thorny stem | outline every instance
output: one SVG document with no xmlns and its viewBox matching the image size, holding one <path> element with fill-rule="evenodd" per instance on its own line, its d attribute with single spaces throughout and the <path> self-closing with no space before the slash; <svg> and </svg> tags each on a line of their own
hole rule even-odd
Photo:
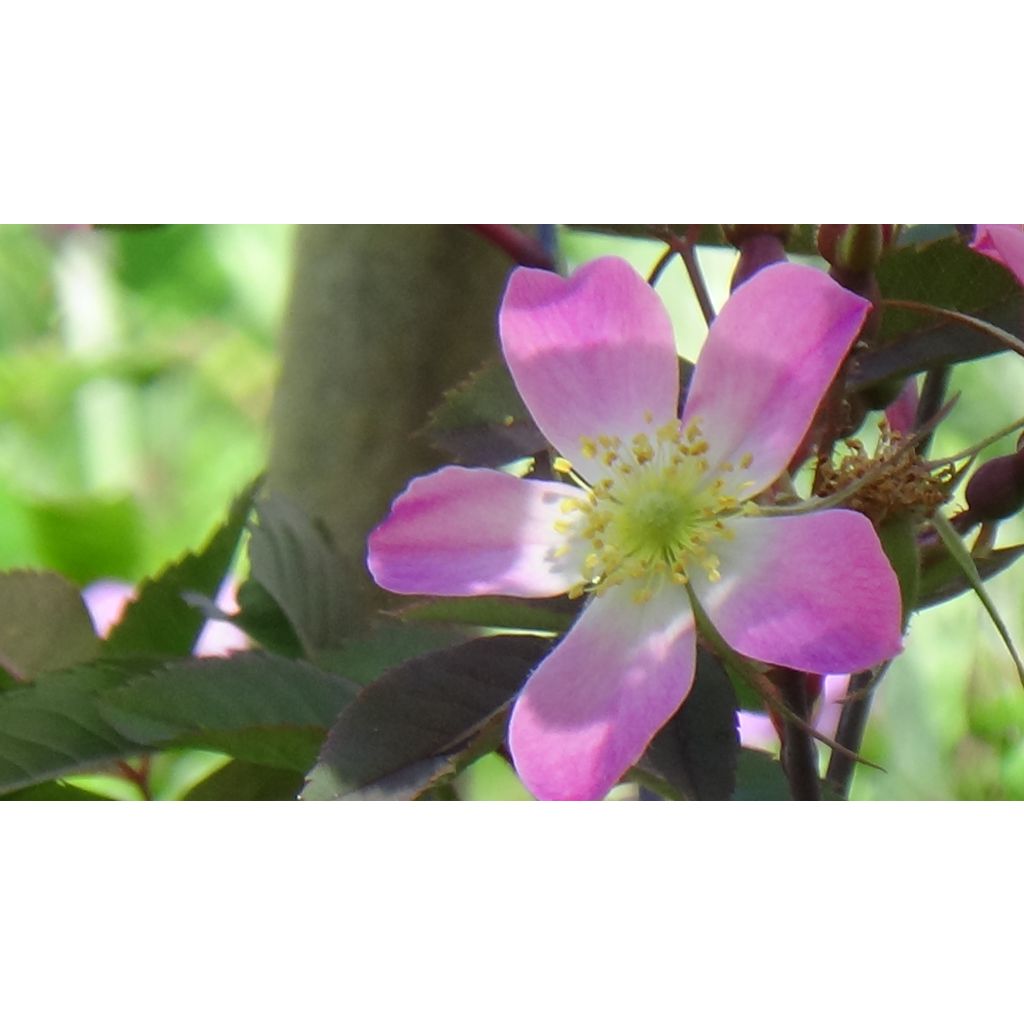
<svg viewBox="0 0 1024 1024">
<path fill-rule="evenodd" d="M 738 676 L 744 680 L 784 721 L 796 724 L 800 729 L 832 750 L 841 752 L 856 761 L 884 771 L 879 765 L 867 760 L 816 730 L 792 711 L 779 695 L 777 689 L 765 675 L 757 670 L 729 646 L 708 618 L 697 598 L 691 584 L 687 583 L 686 588 L 700 636 L 704 639 L 717 656 Z"/>
<path fill-rule="evenodd" d="M 836 733 L 836 741 L 852 751 L 859 752 L 865 732 L 875 688 L 891 662 L 885 662 L 876 670 L 863 671 L 852 675 L 840 715 Z M 833 750 L 826 772 L 826 783 L 836 795 L 844 798 L 848 796 L 854 770 L 855 761 L 841 752 Z"/>
<path fill-rule="evenodd" d="M 500 249 L 520 265 L 553 271 L 556 269 L 550 256 L 541 242 L 515 227 L 500 225 L 469 225 L 475 232 Z"/>
<path fill-rule="evenodd" d="M 821 793 L 817 751 L 811 735 L 794 721 L 788 719 L 783 721 L 781 760 L 793 800 L 821 800 Z M 793 670 L 783 670 L 779 673 L 778 684 L 782 698 L 801 724 L 806 724 L 810 717 L 810 706 L 803 673 Z"/>
</svg>

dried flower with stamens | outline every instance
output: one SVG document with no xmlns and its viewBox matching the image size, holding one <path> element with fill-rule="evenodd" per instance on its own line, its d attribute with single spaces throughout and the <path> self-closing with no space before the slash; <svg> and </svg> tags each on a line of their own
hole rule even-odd
<svg viewBox="0 0 1024 1024">
<path fill-rule="evenodd" d="M 877 526 L 890 519 L 909 516 L 920 519 L 929 519 L 948 498 L 955 479 L 955 468 L 949 464 L 936 468 L 922 459 L 914 447 L 905 445 L 901 433 L 891 430 L 883 419 L 879 424 L 880 436 L 873 455 L 869 455 L 861 442 L 854 438 L 843 442 L 849 453 L 843 456 L 836 466 L 823 460 L 818 467 L 819 489 L 823 497 L 845 490 L 872 472 L 873 478 L 855 492 L 845 504 L 869 517 Z"/>
</svg>

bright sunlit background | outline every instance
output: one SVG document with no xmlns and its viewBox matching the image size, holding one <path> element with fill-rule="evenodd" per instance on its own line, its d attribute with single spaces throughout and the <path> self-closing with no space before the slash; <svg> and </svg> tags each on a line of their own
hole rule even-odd
<svg viewBox="0 0 1024 1024">
<path fill-rule="evenodd" d="M 53 568 L 83 586 L 105 578 L 135 582 L 202 541 L 218 522 L 232 497 L 264 467 L 268 448 L 267 424 L 279 362 L 278 335 L 289 283 L 293 230 L 285 226 L 176 226 L 113 231 L 0 226 L 0 568 Z M 887 771 L 858 768 L 852 796 L 873 799 L 1024 798 L 1024 695 L 996 631 L 973 594 L 918 615 L 912 622 L 906 652 L 883 679 L 863 752 Z M 1024 362 L 1012 354 L 955 368 L 951 388 L 964 396 L 936 435 L 935 456 L 960 450 L 1023 414 Z M 698 354 L 706 329 L 682 268 L 674 262 L 658 283 L 675 321 L 680 352 L 692 359 Z M 565 232 L 561 243 L 570 266 L 611 251 L 624 256 L 646 275 L 662 253 L 661 245 Z M 1024 560 L 989 584 L 991 593 L 1018 645 L 1024 643 Z M 467 773 L 464 796 L 509 799 L 523 793 L 505 763 L 491 756 Z M 701 263 L 717 307 L 724 301 L 735 257 L 730 249 L 701 249 Z M 166 757 L 164 795 L 176 795 L 192 774 L 210 769 L 201 756 Z M 1000 529 L 1000 543 L 1024 542 L 1021 516 Z M 986 454 L 1012 451 L 1013 437 Z"/>
</svg>

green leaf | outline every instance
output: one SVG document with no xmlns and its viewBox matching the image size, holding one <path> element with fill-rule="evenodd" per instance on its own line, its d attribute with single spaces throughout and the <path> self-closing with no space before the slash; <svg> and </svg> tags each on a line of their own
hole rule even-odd
<svg viewBox="0 0 1024 1024">
<path fill-rule="evenodd" d="M 434 446 L 455 460 L 475 465 L 498 466 L 543 450 L 547 447 L 547 441 L 537 428 L 520 397 L 507 367 L 502 361 L 488 361 L 460 385 L 446 393 L 442 403 L 430 414 L 425 434 Z"/>
<path fill-rule="evenodd" d="M 279 607 L 287 619 L 307 656 L 313 658 L 319 652 L 340 646 L 352 628 L 356 615 L 342 562 L 324 534 L 299 506 L 282 495 L 275 494 L 257 503 L 257 523 L 252 527 L 249 551 L 251 579 L 260 585 Z"/>
<path fill-rule="evenodd" d="M 212 658 L 186 660 L 136 678 L 102 696 L 99 709 L 105 721 L 123 735 L 148 748 L 185 746 L 219 750 L 243 760 L 302 772 L 312 764 L 329 727 L 357 693 L 355 685 L 305 663 L 293 661 L 262 652 L 247 652 L 226 659 Z"/>
<path fill-rule="evenodd" d="M 121 620 L 110 633 L 105 645 L 105 652 L 114 655 L 144 653 L 171 657 L 187 655 L 192 650 L 205 623 L 206 615 L 187 597 L 192 592 L 213 599 L 230 567 L 256 491 L 260 484 L 258 480 L 251 483 L 233 503 L 226 520 L 199 552 L 188 554 L 143 583 L 135 600 L 128 605 Z"/>
<path fill-rule="evenodd" d="M 237 590 L 238 613 L 226 619 L 264 648 L 287 657 L 298 658 L 303 654 L 302 645 L 286 615 L 275 600 L 260 583 L 250 578 L 244 581 Z"/>
<path fill-rule="evenodd" d="M 189 801 L 233 800 L 238 801 L 276 801 L 295 800 L 305 781 L 302 773 L 280 768 L 234 760 L 194 787 L 184 798 Z"/>
<path fill-rule="evenodd" d="M 524 630 L 562 634 L 570 627 L 578 610 L 578 602 L 570 602 L 567 598 L 543 599 L 526 599 L 507 597 L 472 597 L 468 598 L 442 598 L 419 601 L 403 607 L 396 612 L 403 621 L 452 623 L 506 631 Z"/>
<path fill-rule="evenodd" d="M 414 659 L 384 674 L 362 692 L 334 724 L 302 794 L 302 799 L 410 799 L 503 741 L 505 715 L 531 670 L 550 648 L 550 642 L 534 637 L 488 637 Z"/>
<path fill-rule="evenodd" d="M 367 635 L 347 640 L 340 648 L 321 654 L 316 663 L 321 667 L 362 685 L 371 683 L 386 671 L 412 658 L 461 644 L 480 635 L 479 630 L 458 626 L 431 623 L 402 625 L 385 621 L 377 624 Z"/>
<path fill-rule="evenodd" d="M 103 718 L 98 707 L 98 696 L 123 684 L 127 678 L 143 669 L 143 663 L 125 661 L 116 663 L 95 663 L 43 678 L 34 684 L 0 693 L 0 793 L 16 790 L 67 774 L 87 772 L 116 760 L 146 751 L 146 745 L 123 735 Z"/>
<path fill-rule="evenodd" d="M 15 801 L 88 801 L 105 800 L 109 798 L 61 781 L 50 781 L 41 783 L 0 797 L 0 800 Z"/>
<path fill-rule="evenodd" d="M 948 238 L 918 246 L 899 246 L 888 251 L 878 267 L 878 282 L 884 299 L 910 300 L 973 315 L 1011 333 L 1019 329 L 1023 306 L 1021 288 L 1012 274 L 999 264 L 969 249 L 959 238 Z M 907 310 L 886 308 L 880 332 L 882 345 L 860 356 L 850 372 L 849 388 L 860 391 L 892 378 L 901 378 L 933 368 L 958 363 L 1004 351 L 1002 343 L 964 324 Z"/>
<path fill-rule="evenodd" d="M 92 621 L 78 590 L 57 573 L 16 571 L 0 575 L 0 665 L 15 678 L 23 681 L 33 679 L 42 672 L 58 670 L 91 660 L 99 651 L 100 643 L 95 634 Z"/>
<path fill-rule="evenodd" d="M 730 680 L 718 659 L 703 649 L 699 649 L 695 679 L 690 693 L 679 709 L 650 742 L 644 761 L 684 798 L 692 800 L 724 800 L 730 797 L 734 789 L 739 742 L 736 697 Z"/>
<path fill-rule="evenodd" d="M 917 605 L 918 611 L 957 597 L 972 587 L 959 565 L 946 548 L 930 551 L 924 562 Z M 1024 552 L 1024 544 L 996 549 L 982 554 L 972 553 L 972 559 L 980 579 L 985 581 L 1011 566 Z"/>
<path fill-rule="evenodd" d="M 791 799 L 789 786 L 780 761 L 765 752 L 746 749 L 741 749 L 738 758 L 736 787 L 731 799 L 749 801 L 782 801 Z"/>
<path fill-rule="evenodd" d="M 916 524 L 910 516 L 902 516 L 888 519 L 878 527 L 877 531 L 882 548 L 896 575 L 900 589 L 903 627 L 905 627 L 911 613 L 917 605 L 920 586 L 920 559 L 916 533 Z"/>
</svg>

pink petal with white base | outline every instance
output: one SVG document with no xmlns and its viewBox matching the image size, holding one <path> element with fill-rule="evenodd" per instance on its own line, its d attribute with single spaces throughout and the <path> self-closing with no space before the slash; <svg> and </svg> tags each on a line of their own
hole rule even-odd
<svg viewBox="0 0 1024 1024">
<path fill-rule="evenodd" d="M 918 386 L 915 378 L 911 377 L 905 383 L 895 401 L 888 406 L 885 411 L 886 419 L 890 428 L 904 436 L 908 435 L 913 432 L 919 403 Z"/>
<path fill-rule="evenodd" d="M 368 568 L 379 585 L 395 593 L 452 596 L 492 594 L 529 597 L 561 595 L 580 579 L 584 552 L 554 525 L 579 514 L 560 511 L 562 500 L 580 497 L 580 489 L 562 484 L 523 480 L 495 470 L 447 467 L 433 474 L 415 479 L 395 501 L 389 516 L 369 535 Z"/>
<path fill-rule="evenodd" d="M 601 465 L 583 454 L 580 445 L 581 436 L 617 435 L 625 440 L 651 428 L 644 415 L 650 412 L 657 427 L 676 417 L 678 397 L 678 362 L 670 319 L 658 295 L 628 263 L 613 256 L 587 263 L 567 279 L 546 271 L 522 268 L 513 272 L 501 306 L 499 324 L 505 357 L 520 393 L 545 437 L 590 480 L 599 478 Z"/>
<path fill-rule="evenodd" d="M 970 247 L 1002 264 L 1014 273 L 1020 283 L 1024 284 L 1024 230 L 1021 225 L 977 225 L 975 237 Z"/>
<path fill-rule="evenodd" d="M 703 573 L 693 573 L 694 590 L 712 622 L 730 646 L 748 657 L 801 670 L 823 673 L 846 673 L 865 669 L 896 655 L 901 649 L 899 584 L 868 519 L 855 511 L 830 510 L 789 517 L 732 519 L 729 524 L 736 536 L 715 549 L 721 558 L 721 579 L 711 583 Z"/>
<path fill-rule="evenodd" d="M 594 598 L 562 642 L 536 669 L 514 707 L 509 728 L 509 743 L 516 769 L 527 788 L 540 799 L 582 800 L 601 799 L 642 755 L 648 743 L 684 700 L 692 685 L 695 661 L 694 619 L 684 590 L 666 585 L 642 606 L 634 600 L 632 587 L 623 583 Z"/>
<path fill-rule="evenodd" d="M 684 422 L 697 418 L 705 440 L 710 444 L 708 458 L 712 466 L 726 460 L 738 465 L 744 455 L 752 455 L 750 468 L 739 471 L 741 480 L 752 482 L 743 496 L 753 496 L 773 482 L 786 467 L 810 425 L 815 412 L 859 332 L 871 304 L 839 286 L 821 270 L 790 264 L 777 264 L 763 269 L 734 292 L 713 322 L 697 364 L 685 408 Z"/>
</svg>

